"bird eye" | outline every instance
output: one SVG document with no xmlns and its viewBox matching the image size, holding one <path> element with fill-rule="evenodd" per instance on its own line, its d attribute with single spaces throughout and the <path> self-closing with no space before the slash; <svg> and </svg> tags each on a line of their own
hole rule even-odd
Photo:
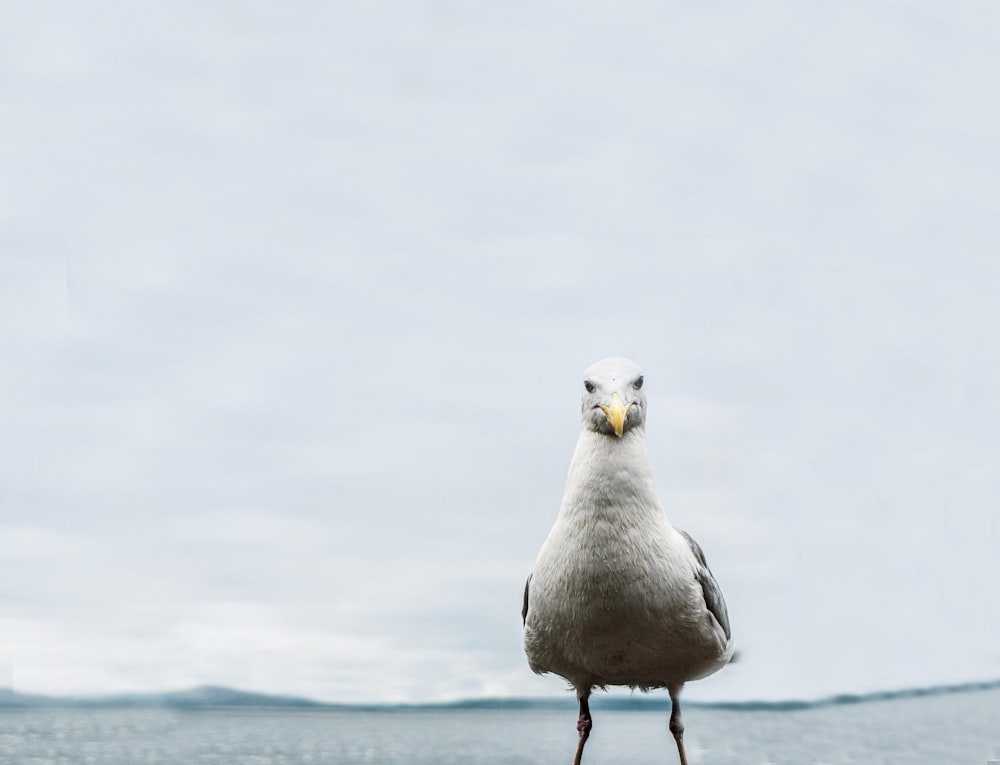
<svg viewBox="0 0 1000 765">
<path fill-rule="evenodd" d="M 585 380 L 584 383 L 585 390 L 589 393 L 593 393 L 596 389 L 593 383 L 589 380 Z"/>
<path fill-rule="evenodd" d="M 644 381 L 644 377 L 640 375 L 633 383 L 633 387 L 637 390 L 641 389 Z"/>
</svg>

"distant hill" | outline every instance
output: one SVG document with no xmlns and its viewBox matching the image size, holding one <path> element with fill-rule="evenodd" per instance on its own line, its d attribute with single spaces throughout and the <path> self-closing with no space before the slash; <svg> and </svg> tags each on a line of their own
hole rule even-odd
<svg viewBox="0 0 1000 765">
<path fill-rule="evenodd" d="M 235 709 L 266 709 L 352 711 L 442 710 L 500 710 L 567 709 L 575 708 L 575 699 L 570 695 L 552 698 L 487 698 L 438 703 L 410 704 L 342 704 L 321 702 L 298 697 L 247 692 L 219 686 L 203 686 L 189 690 L 157 693 L 135 693 L 100 696 L 60 697 L 18 693 L 8 689 L 0 689 L 0 710 L 54 708 L 103 709 L 152 708 L 186 710 Z M 849 704 L 864 703 L 1000 689 L 1000 680 L 907 689 L 852 695 L 838 695 L 816 700 L 705 702 L 689 701 L 686 706 L 737 711 L 794 711 Z M 664 695 L 605 696 L 597 694 L 591 703 L 597 709 L 643 711 L 662 711 L 669 705 Z"/>
<path fill-rule="evenodd" d="M 8 690 L 0 690 L 0 708 L 141 708 L 158 707 L 180 709 L 201 709 L 242 707 L 255 708 L 332 708 L 337 706 L 296 697 L 262 694 L 215 686 L 205 686 L 187 690 L 157 693 L 131 693 L 102 696 L 56 697 L 18 693 Z"/>
</svg>

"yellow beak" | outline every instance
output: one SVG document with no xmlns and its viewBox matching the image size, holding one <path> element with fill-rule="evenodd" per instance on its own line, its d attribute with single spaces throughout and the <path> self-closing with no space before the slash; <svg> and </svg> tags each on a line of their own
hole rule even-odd
<svg viewBox="0 0 1000 765">
<path fill-rule="evenodd" d="M 620 438 L 623 433 L 624 423 L 631 405 L 632 404 L 625 405 L 617 393 L 614 392 L 610 406 L 601 406 L 601 408 L 615 432 L 616 436 Z"/>
</svg>

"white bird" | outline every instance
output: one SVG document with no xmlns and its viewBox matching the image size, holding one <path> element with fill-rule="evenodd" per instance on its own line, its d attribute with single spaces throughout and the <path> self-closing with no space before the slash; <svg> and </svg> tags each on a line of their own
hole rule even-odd
<svg viewBox="0 0 1000 765">
<path fill-rule="evenodd" d="M 671 526 L 657 497 L 645 435 L 646 405 L 641 368 L 627 359 L 613 358 L 597 362 L 583 374 L 582 429 L 574 452 L 558 517 L 541 549 L 523 592 L 524 646 L 530 668 L 537 673 L 556 673 L 574 685 L 579 702 L 578 743 L 573 765 L 579 765 L 592 725 L 588 700 L 593 689 L 617 684 L 642 689 L 667 688 L 672 704 L 669 728 L 677 744 L 681 765 L 686 765 L 679 695 L 685 682 L 711 675 L 732 660 L 734 648 L 725 602 L 699 545 L 686 533 Z"/>
</svg>

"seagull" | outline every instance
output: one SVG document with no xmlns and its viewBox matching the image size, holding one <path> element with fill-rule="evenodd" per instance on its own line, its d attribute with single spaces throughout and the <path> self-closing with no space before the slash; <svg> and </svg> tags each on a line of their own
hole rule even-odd
<svg viewBox="0 0 1000 765">
<path fill-rule="evenodd" d="M 645 437 L 646 402 L 642 369 L 628 359 L 612 358 L 596 362 L 583 374 L 582 427 L 571 463 L 559 513 L 525 584 L 522 613 L 525 651 L 529 666 L 536 674 L 555 673 L 572 683 L 579 703 L 578 742 L 573 765 L 580 765 L 584 748 L 593 726 L 588 701 L 593 689 L 612 685 L 644 690 L 667 688 L 672 708 L 668 727 L 675 740 L 682 765 L 687 765 L 679 697 L 685 683 L 712 674 L 733 660 L 734 646 L 725 601 L 700 547 L 690 535 L 670 525 L 658 499 Z"/>
</svg>

